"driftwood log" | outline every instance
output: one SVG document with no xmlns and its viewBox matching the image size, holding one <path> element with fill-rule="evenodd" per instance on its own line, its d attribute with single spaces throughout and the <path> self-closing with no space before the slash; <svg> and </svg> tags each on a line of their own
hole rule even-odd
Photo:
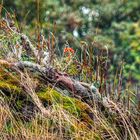
<svg viewBox="0 0 140 140">
<path fill-rule="evenodd" d="M 91 101 L 100 100 L 100 92 L 99 94 L 98 89 L 86 83 L 80 82 L 70 77 L 65 73 L 59 71 L 55 69 L 54 68 L 41 66 L 41 65 L 26 61 L 22 61 L 11 63 L 5 60 L 0 60 L 0 64 L 3 65 L 7 65 L 11 67 L 11 68 L 16 70 L 17 68 L 21 70 L 24 70 L 25 68 L 31 71 L 32 72 L 36 72 L 36 74 L 38 74 L 40 78 L 47 82 L 51 83 L 53 86 L 54 87 L 60 88 L 62 90 L 64 89 L 71 93 L 71 96 L 78 98 L 86 102 Z"/>
</svg>

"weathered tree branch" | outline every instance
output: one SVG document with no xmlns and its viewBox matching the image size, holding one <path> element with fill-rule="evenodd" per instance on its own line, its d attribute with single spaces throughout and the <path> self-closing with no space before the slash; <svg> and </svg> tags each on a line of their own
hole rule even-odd
<svg viewBox="0 0 140 140">
<path fill-rule="evenodd" d="M 38 64 L 32 63 L 33 62 L 23 61 L 11 63 L 4 60 L 0 60 L 0 64 L 3 65 L 7 65 L 11 67 L 12 68 L 18 68 L 22 70 L 25 68 L 27 68 L 29 70 L 37 72 L 41 78 L 42 78 L 47 82 L 48 82 L 61 89 L 65 89 L 69 91 L 73 97 L 79 98 L 86 101 L 89 100 L 99 100 L 100 98 L 100 94 L 96 88 L 95 88 L 93 93 L 91 88 L 89 84 L 80 82 L 75 80 L 71 78 L 66 74 L 62 72 L 56 70 L 56 69 L 48 67 L 44 67 Z"/>
</svg>

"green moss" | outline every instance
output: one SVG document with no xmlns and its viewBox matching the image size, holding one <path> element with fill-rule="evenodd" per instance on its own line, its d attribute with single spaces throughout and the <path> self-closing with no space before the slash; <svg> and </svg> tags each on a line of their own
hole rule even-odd
<svg viewBox="0 0 140 140">
<path fill-rule="evenodd" d="M 6 91 L 10 93 L 15 93 L 16 94 L 21 92 L 21 88 L 20 88 L 15 85 L 7 83 L 3 81 L 0 81 L 0 90 L 2 90 Z"/>
<path fill-rule="evenodd" d="M 16 94 L 21 92 L 21 90 L 20 86 L 18 86 L 19 83 L 16 78 L 17 76 L 16 77 L 12 75 L 12 71 L 11 73 L 6 70 L 8 69 L 1 68 L 0 71 L 0 90 L 5 91 L 11 93 L 15 93 Z"/>
<path fill-rule="evenodd" d="M 89 124 L 93 123 L 92 119 L 89 117 L 88 112 L 90 112 L 90 110 L 88 106 L 88 105 L 77 99 L 72 98 L 67 96 L 64 96 L 60 93 L 53 89 L 49 88 L 48 88 L 43 91 L 37 93 L 38 97 L 42 100 L 49 102 L 54 105 L 56 106 L 58 105 L 64 108 L 64 109 L 78 118 L 85 121 Z"/>
<path fill-rule="evenodd" d="M 81 115 L 80 114 L 79 108 L 75 106 L 75 99 L 69 98 L 71 97 L 61 95 L 60 93 L 53 89 L 49 88 L 47 88 L 47 89 L 43 91 L 38 93 L 39 98 L 47 101 L 53 104 L 59 105 L 63 106 L 64 109 L 68 110 L 68 111 L 77 115 Z"/>
</svg>

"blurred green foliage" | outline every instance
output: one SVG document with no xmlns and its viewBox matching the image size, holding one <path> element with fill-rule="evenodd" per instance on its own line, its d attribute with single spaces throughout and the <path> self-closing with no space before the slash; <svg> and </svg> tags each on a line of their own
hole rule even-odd
<svg viewBox="0 0 140 140">
<path fill-rule="evenodd" d="M 70 47 L 77 48 L 81 46 L 79 42 L 84 41 L 90 44 L 90 42 L 94 41 L 99 42 L 102 46 L 107 45 L 112 54 L 113 55 L 108 56 L 111 58 L 111 64 L 113 67 L 114 73 L 120 62 L 124 61 L 124 75 L 126 79 L 130 78 L 135 81 L 140 80 L 140 19 L 140 0 L 3 0 L 3 4 L 6 9 L 11 12 L 16 14 L 16 17 L 20 24 L 20 29 L 25 28 L 29 29 L 28 31 L 34 35 L 37 33 L 31 30 L 37 28 L 47 36 L 50 31 L 54 33 L 58 41 L 57 46 L 61 51 L 67 41 Z"/>
</svg>

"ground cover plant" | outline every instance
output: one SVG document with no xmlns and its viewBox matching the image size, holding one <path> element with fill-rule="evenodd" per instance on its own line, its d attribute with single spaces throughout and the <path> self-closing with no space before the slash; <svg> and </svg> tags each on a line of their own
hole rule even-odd
<svg viewBox="0 0 140 140">
<path fill-rule="evenodd" d="M 1 14 L 0 23 L 0 139 L 5 140 L 9 139 L 18 140 L 31 140 L 35 139 L 42 140 L 50 139 L 59 140 L 68 140 L 72 139 L 77 140 L 90 140 L 99 139 L 121 140 L 126 139 L 135 140 L 140 140 L 140 96 L 138 83 L 138 79 L 132 77 L 133 75 L 126 74 L 123 70 L 126 70 L 124 61 L 120 61 L 120 63 L 116 63 L 116 67 L 111 65 L 112 57 L 109 56 L 116 54 L 106 46 L 106 43 L 89 39 L 88 41 L 77 41 L 80 47 L 72 47 L 66 39 L 63 49 L 57 46 L 58 41 L 57 34 L 55 36 L 55 30 L 49 31 L 46 37 L 38 28 L 38 34 L 33 37 L 30 33 L 26 34 L 26 29 L 20 29 L 14 14 L 6 11 L 4 16 Z M 36 31 L 36 28 L 31 29 Z M 54 24 L 53 28 L 56 28 Z"/>
</svg>

